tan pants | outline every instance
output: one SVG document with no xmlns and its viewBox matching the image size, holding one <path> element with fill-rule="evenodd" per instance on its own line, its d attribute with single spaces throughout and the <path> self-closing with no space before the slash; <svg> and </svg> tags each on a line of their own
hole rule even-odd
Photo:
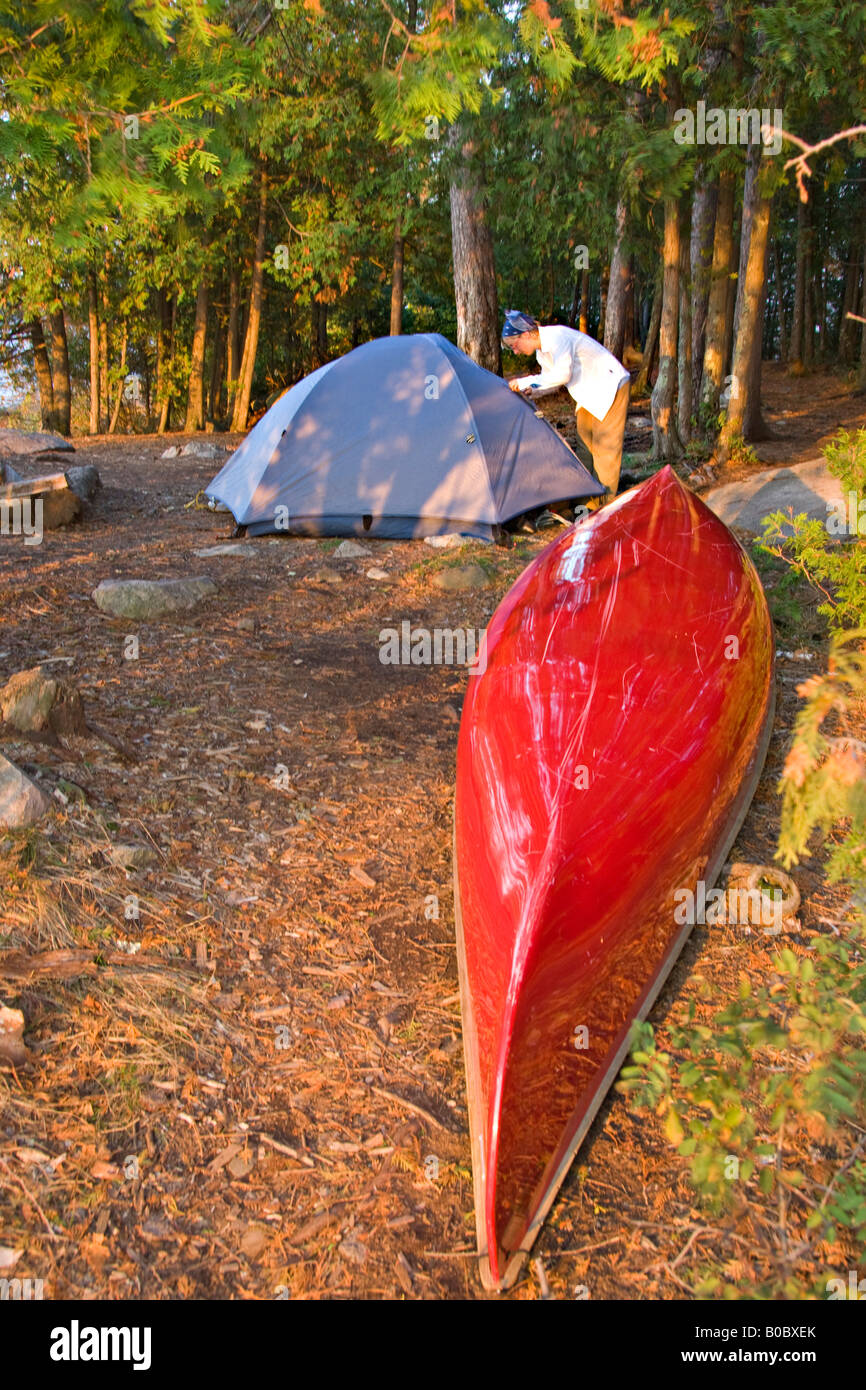
<svg viewBox="0 0 866 1390">
<path fill-rule="evenodd" d="M 616 495 L 622 463 L 622 449 L 629 401 L 630 383 L 626 380 L 618 390 L 611 406 L 604 418 L 599 420 L 583 408 L 578 407 L 576 411 L 577 434 L 591 455 L 593 475 L 607 488 L 608 497 L 599 499 L 599 504 L 611 500 Z"/>
</svg>

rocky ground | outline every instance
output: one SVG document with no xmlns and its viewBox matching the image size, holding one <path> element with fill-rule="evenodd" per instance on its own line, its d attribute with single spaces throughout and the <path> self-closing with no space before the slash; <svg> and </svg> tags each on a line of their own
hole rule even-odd
<svg viewBox="0 0 866 1390">
<path fill-rule="evenodd" d="M 415 626 L 483 628 L 500 596 L 547 537 L 523 537 L 509 551 L 477 544 L 441 552 L 420 543 L 370 543 L 362 557 L 338 557 L 336 542 L 270 538 L 229 543 L 232 519 L 205 509 L 201 494 L 235 439 L 216 435 L 219 459 L 159 457 L 174 438 L 76 440 L 76 463 L 97 465 L 104 483 L 79 524 L 47 533 L 41 546 L 0 539 L 0 682 L 37 665 L 81 692 L 87 729 L 30 736 L 3 725 L 0 751 L 44 789 L 53 809 L 32 829 L 0 835 L 0 1001 L 24 1012 L 26 1059 L 0 1072 L 0 1244 L 16 1277 L 43 1278 L 46 1298 L 486 1298 L 477 1277 L 453 927 L 450 850 L 454 760 L 465 672 L 381 664 L 381 633 L 407 619 Z M 711 1263 L 747 1287 L 769 1276 L 783 1256 L 771 1204 L 758 1197 L 724 1217 L 708 1217 L 658 1124 L 610 1094 L 535 1248 L 555 1298 L 688 1298 Z M 734 855 L 767 864 L 778 836 L 777 782 L 797 704 L 795 686 L 822 661 L 824 636 L 809 599 L 796 632 L 780 629 L 779 706 L 766 770 Z M 711 986 L 733 993 L 742 974 L 759 981 L 771 970 L 772 944 L 735 927 L 697 928 L 652 1015 L 657 1022 Z M 839 424 L 866 424 L 865 410 L 829 375 L 797 384 L 770 370 L 767 397 L 788 440 L 759 450 L 768 463 L 806 460 Z M 114 616 L 93 602 L 96 587 L 120 579 L 204 578 L 215 586 L 192 608 L 156 616 Z M 801 951 L 845 906 L 814 859 L 796 870 L 804 901 L 791 948 Z M 508 1298 L 538 1298 L 538 1271 L 530 1270 Z M 847 1251 L 822 1249 L 823 1267 L 846 1269 Z M 795 1272 L 808 1292 L 817 1269 L 806 1257 Z M 634 455 L 649 447 L 645 430 L 629 438 Z M 568 424 L 567 402 L 546 407 Z"/>
</svg>

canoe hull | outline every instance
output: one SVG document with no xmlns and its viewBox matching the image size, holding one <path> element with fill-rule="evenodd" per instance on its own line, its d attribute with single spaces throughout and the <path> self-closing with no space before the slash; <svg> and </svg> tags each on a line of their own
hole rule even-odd
<svg viewBox="0 0 866 1390">
<path fill-rule="evenodd" d="M 487 629 L 485 673 L 469 680 L 458 749 L 454 858 L 458 948 L 481 1276 L 488 1288 L 512 1284 L 576 1151 L 627 1053 L 631 1025 L 647 1013 L 691 930 L 687 895 L 710 889 L 739 830 L 758 780 L 772 724 L 774 638 L 763 592 L 750 560 L 722 523 L 667 470 L 553 543 L 527 570 L 503 601 Z"/>
</svg>

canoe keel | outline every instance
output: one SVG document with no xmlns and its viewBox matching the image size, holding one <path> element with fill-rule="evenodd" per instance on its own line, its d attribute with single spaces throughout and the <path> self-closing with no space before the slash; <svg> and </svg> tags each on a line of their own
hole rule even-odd
<svg viewBox="0 0 866 1390">
<path fill-rule="evenodd" d="M 763 592 L 750 560 L 725 526 L 666 469 L 559 539 L 536 559 L 507 595 L 488 626 L 485 674 L 470 679 L 459 739 L 454 837 L 456 923 L 480 1269 L 485 1288 L 501 1290 L 513 1284 L 573 1158 L 628 1051 L 631 1026 L 648 1012 L 692 929 L 687 896 L 711 888 L 738 833 L 758 780 L 773 723 L 773 631 Z"/>
</svg>

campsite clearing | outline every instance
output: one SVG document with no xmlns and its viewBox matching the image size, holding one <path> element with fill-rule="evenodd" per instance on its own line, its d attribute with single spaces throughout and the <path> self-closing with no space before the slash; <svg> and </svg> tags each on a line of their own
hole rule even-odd
<svg viewBox="0 0 866 1390">
<path fill-rule="evenodd" d="M 78 457 L 99 467 L 104 485 L 82 524 L 49 534 L 38 548 L 4 540 L 0 568 L 8 604 L 0 649 L 0 677 L 44 662 L 81 690 L 89 723 L 130 748 L 131 758 L 98 739 L 73 738 L 65 748 L 6 738 L 1 751 L 45 787 L 67 789 L 38 829 L 0 838 L 4 887 L 2 951 L 16 952 L 18 975 L 3 980 L 4 1001 L 25 1013 L 28 1073 L 0 1072 L 8 1127 L 0 1139 L 6 1246 L 24 1251 L 13 1273 L 44 1280 L 45 1298 L 486 1298 L 475 1272 L 472 1200 L 451 896 L 451 816 L 457 731 L 467 673 L 455 666 L 384 664 L 379 656 L 382 629 L 481 629 L 509 583 L 549 537 L 521 538 L 510 552 L 475 542 L 451 551 L 411 542 L 371 542 L 372 564 L 393 576 L 387 587 L 367 578 L 371 558 L 336 559 L 334 542 L 263 537 L 205 562 L 219 589 L 196 610 L 143 623 L 107 617 L 90 598 L 102 579 L 174 578 L 201 572 L 193 551 L 229 545 L 232 518 L 186 506 L 212 475 L 212 463 L 192 457 L 159 460 L 166 438 L 77 440 Z M 592 1298 L 681 1298 L 713 1260 L 741 1262 L 758 1281 L 781 1255 L 748 1220 L 707 1218 L 661 1131 L 614 1093 L 606 1101 L 536 1249 L 557 1298 L 587 1285 Z M 696 928 L 652 1016 L 702 1002 L 710 984 L 734 996 L 740 976 L 765 980 L 774 944 L 735 927 Z M 738 860 L 769 863 L 777 840 L 779 774 L 801 682 L 823 655 L 808 621 L 795 636 L 780 632 L 780 701 L 766 771 L 735 850 Z M 798 951 L 845 902 L 811 859 L 795 871 L 803 897 Z M 431 582 L 443 567 L 481 562 L 491 570 L 492 588 L 448 593 Z M 847 1269 L 850 1252 L 841 1246 L 824 1251 L 826 1268 Z M 791 442 L 791 460 L 817 453 L 815 436 Z M 507 1297 L 536 1298 L 532 1272 Z M 21 951 L 36 957 L 22 978 Z M 342 582 L 319 582 L 326 568 Z"/>
</svg>

